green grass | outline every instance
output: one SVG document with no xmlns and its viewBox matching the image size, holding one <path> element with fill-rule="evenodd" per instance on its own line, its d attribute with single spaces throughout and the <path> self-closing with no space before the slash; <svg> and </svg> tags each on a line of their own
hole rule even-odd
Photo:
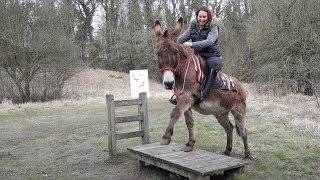
<svg viewBox="0 0 320 180">
<path fill-rule="evenodd" d="M 129 155 L 125 148 L 140 144 L 140 138 L 117 141 L 120 154 L 112 158 L 108 157 L 106 115 L 104 102 L 96 103 L 88 103 L 51 107 L 24 108 L 0 112 L 0 179 L 41 179 L 45 178 L 58 179 L 112 179 L 127 176 L 145 175 L 149 179 L 166 179 L 167 175 L 160 171 L 152 169 L 145 172 L 139 173 L 134 160 Z M 235 175 L 235 179 L 320 179 L 320 147 L 319 138 L 305 131 L 300 131 L 290 126 L 289 120 L 280 117 L 262 116 L 249 104 L 247 115 L 247 128 L 249 132 L 249 142 L 254 159 L 249 161 L 244 173 Z M 226 136 L 223 129 L 213 116 L 205 116 L 194 112 L 196 122 L 195 129 L 197 141 L 195 146 L 198 148 L 219 153 L 223 152 L 226 144 Z M 150 142 L 159 142 L 167 125 L 172 107 L 167 100 L 149 99 L 148 104 L 150 127 Z M 176 125 L 173 138 L 173 142 L 185 144 L 188 136 L 184 120 L 180 119 Z M 234 132 L 234 143 L 231 157 L 243 158 L 243 145 L 241 140 Z M 124 131 L 136 128 L 136 124 L 127 124 L 118 128 Z"/>
</svg>

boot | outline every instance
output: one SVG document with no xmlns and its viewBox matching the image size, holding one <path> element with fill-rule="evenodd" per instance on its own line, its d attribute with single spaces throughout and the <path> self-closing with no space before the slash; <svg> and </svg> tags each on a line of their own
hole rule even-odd
<svg viewBox="0 0 320 180">
<path fill-rule="evenodd" d="M 200 87 L 202 88 L 196 93 L 195 94 L 197 98 L 196 103 L 198 103 L 202 102 L 207 95 L 207 94 L 211 88 L 211 86 L 213 83 L 213 79 L 215 80 L 216 79 L 217 71 L 212 69 L 210 69 L 210 72 L 209 72 L 205 81 L 205 85 Z"/>
</svg>

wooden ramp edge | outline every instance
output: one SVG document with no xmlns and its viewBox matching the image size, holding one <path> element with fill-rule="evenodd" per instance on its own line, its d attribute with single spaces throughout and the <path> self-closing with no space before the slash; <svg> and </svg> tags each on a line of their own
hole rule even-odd
<svg viewBox="0 0 320 180">
<path fill-rule="evenodd" d="M 140 163 L 140 168 L 144 168 L 145 163 L 153 165 L 158 167 L 175 173 L 181 175 L 190 179 L 210 179 L 211 176 L 218 175 L 222 175 L 227 172 L 235 172 L 242 173 L 245 165 L 247 165 L 247 161 L 238 159 L 220 154 L 210 152 L 195 148 L 192 152 L 183 152 L 184 145 L 172 143 L 168 145 L 160 145 L 160 143 L 154 143 L 152 144 L 148 144 L 127 148 L 134 158 L 138 159 Z"/>
</svg>

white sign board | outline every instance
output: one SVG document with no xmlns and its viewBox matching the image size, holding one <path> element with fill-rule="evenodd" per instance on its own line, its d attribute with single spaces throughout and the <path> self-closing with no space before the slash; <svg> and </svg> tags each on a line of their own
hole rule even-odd
<svg viewBox="0 0 320 180">
<path fill-rule="evenodd" d="M 130 80 L 131 94 L 131 98 L 138 98 L 140 92 L 145 92 L 147 93 L 147 97 L 149 97 L 149 87 L 148 70 L 130 70 Z"/>
</svg>

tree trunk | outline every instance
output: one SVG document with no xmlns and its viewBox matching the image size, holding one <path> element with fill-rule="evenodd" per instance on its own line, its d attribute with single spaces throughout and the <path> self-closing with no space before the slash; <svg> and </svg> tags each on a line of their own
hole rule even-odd
<svg viewBox="0 0 320 180">
<path fill-rule="evenodd" d="M 148 30 L 152 30 L 154 25 L 153 26 L 154 21 L 153 23 L 154 20 L 152 12 L 152 0 L 144 0 L 145 8 L 145 15 L 146 23 Z"/>
</svg>

